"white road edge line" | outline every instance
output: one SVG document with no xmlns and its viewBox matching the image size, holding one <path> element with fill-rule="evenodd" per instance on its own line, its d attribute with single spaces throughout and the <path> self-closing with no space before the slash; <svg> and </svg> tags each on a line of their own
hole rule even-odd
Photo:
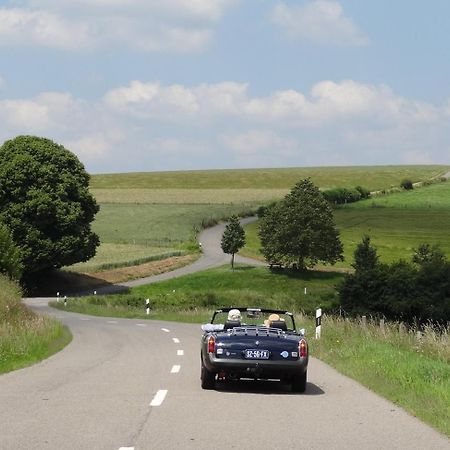
<svg viewBox="0 0 450 450">
<path fill-rule="evenodd" d="M 170 331 L 169 329 L 165 328 L 161 328 L 161 330 L 167 333 L 171 332 Z"/>
<path fill-rule="evenodd" d="M 173 338 L 173 342 L 176 343 L 180 343 L 180 340 L 177 338 Z"/>
<path fill-rule="evenodd" d="M 136 326 L 143 327 L 147 327 L 147 324 L 142 324 L 138 323 L 137 325 L 136 323 Z"/>
<path fill-rule="evenodd" d="M 82 321 L 88 321 L 91 319 L 89 318 L 78 318 Z"/>
<path fill-rule="evenodd" d="M 120 447 L 119 450 L 133 450 L 136 448 L 134 447 Z"/>
<path fill-rule="evenodd" d="M 153 399 L 150 404 L 150 406 L 160 406 L 163 402 L 165 398 L 168 391 L 169 390 L 159 390 L 155 395 Z"/>
<path fill-rule="evenodd" d="M 109 321 L 107 321 L 107 323 L 112 324 L 116 324 L 119 322 L 111 320 Z M 126 449 L 125 446 L 124 448 Z"/>
<path fill-rule="evenodd" d="M 184 354 L 184 350 L 177 350 L 177 356 L 183 356 Z"/>
<path fill-rule="evenodd" d="M 171 373 L 179 373 L 181 368 L 181 366 L 179 365 L 174 365 L 171 370 Z"/>
</svg>

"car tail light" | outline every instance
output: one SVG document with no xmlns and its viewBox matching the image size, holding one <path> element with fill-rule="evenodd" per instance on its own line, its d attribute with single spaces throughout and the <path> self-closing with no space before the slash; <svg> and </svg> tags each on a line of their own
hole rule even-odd
<svg viewBox="0 0 450 450">
<path fill-rule="evenodd" d="M 214 336 L 210 336 L 208 340 L 208 353 L 214 353 L 215 351 L 215 340 Z"/>
<path fill-rule="evenodd" d="M 306 341 L 303 339 L 301 339 L 299 343 L 299 356 L 303 358 L 308 356 L 308 352 L 307 345 Z"/>
</svg>

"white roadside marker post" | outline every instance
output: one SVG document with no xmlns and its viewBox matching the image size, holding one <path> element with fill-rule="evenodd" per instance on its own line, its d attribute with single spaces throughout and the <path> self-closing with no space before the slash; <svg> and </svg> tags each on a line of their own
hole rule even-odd
<svg viewBox="0 0 450 450">
<path fill-rule="evenodd" d="M 59 303 L 60 299 L 60 294 L 61 293 L 57 292 L 57 303 Z"/>
<path fill-rule="evenodd" d="M 317 308 L 319 309 L 316 309 L 316 328 L 315 337 L 316 339 L 320 339 L 321 333 L 321 320 L 322 312 L 321 308 Z"/>
<path fill-rule="evenodd" d="M 150 303 L 149 299 L 146 299 L 146 314 L 149 315 L 150 309 L 150 305 L 149 301 Z"/>
<path fill-rule="evenodd" d="M 66 308 L 67 304 L 67 296 L 64 296 L 64 305 Z"/>
</svg>

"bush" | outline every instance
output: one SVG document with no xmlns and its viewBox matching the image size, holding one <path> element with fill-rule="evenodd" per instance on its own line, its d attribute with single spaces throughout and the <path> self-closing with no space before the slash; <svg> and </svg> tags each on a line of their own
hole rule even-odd
<svg viewBox="0 0 450 450">
<path fill-rule="evenodd" d="M 8 228 L 4 224 L 0 223 L 0 273 L 5 275 L 12 279 L 20 280 L 23 268 L 21 261 L 20 249 L 15 245 L 12 239 Z"/>
<path fill-rule="evenodd" d="M 409 179 L 405 179 L 401 181 L 400 186 L 402 188 L 406 190 L 412 190 L 413 188 L 413 184 L 411 180 Z"/>
<path fill-rule="evenodd" d="M 354 264 L 355 273 L 346 275 L 344 282 L 338 288 L 341 304 L 346 311 L 353 314 L 382 315 L 389 319 L 423 323 L 430 320 L 445 323 L 450 320 L 450 264 L 436 246 L 431 247 L 424 243 L 420 248 L 422 251 L 418 257 L 418 250 L 414 256 L 414 263 L 399 261 L 392 264 L 380 264 L 377 260 L 376 254 L 370 254 L 370 264 Z M 370 243 L 366 238 L 365 250 Z"/>
<path fill-rule="evenodd" d="M 370 191 L 360 186 L 358 186 L 352 189 L 346 188 L 337 188 L 324 191 L 322 193 L 326 200 L 334 204 L 344 204 L 356 202 L 362 199 L 368 198 L 370 195 Z"/>
</svg>

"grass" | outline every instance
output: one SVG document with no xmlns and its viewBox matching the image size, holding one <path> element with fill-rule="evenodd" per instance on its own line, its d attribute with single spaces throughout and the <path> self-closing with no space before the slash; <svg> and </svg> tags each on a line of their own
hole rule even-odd
<svg viewBox="0 0 450 450">
<path fill-rule="evenodd" d="M 21 304 L 21 292 L 17 285 L 0 276 L 0 374 L 25 367 L 44 359 L 60 350 L 71 341 L 71 333 L 56 320 L 36 314 Z"/>
<path fill-rule="evenodd" d="M 366 200 L 340 207 L 334 211 L 335 222 L 340 232 L 344 248 L 345 262 L 336 264 L 335 268 L 349 267 L 353 260 L 353 253 L 364 234 L 368 234 L 371 238 L 372 245 L 376 246 L 381 262 L 391 262 L 401 259 L 410 259 L 414 249 L 422 243 L 439 244 L 444 252 L 450 257 L 450 235 L 448 231 L 450 227 L 450 182 L 435 184 L 410 191 L 406 191 Z M 259 249 L 258 224 L 253 222 L 245 227 L 247 244 L 239 253 L 243 255 L 262 259 Z"/>
<path fill-rule="evenodd" d="M 177 205 L 163 204 L 154 205 L 148 204 L 102 204 L 92 228 L 99 235 L 101 243 L 96 256 L 88 262 L 75 264 L 64 268 L 69 271 L 84 273 L 90 273 L 118 267 L 124 267 L 160 259 L 165 259 L 171 256 L 198 252 L 198 247 L 196 240 L 197 233 L 204 228 L 215 224 L 227 218 L 232 214 L 245 215 L 253 214 L 254 210 L 248 206 L 228 204 L 224 205 L 181 204 Z"/>
<path fill-rule="evenodd" d="M 145 299 L 149 298 L 154 314 L 180 313 L 180 311 L 193 311 L 205 309 L 209 311 L 219 306 L 246 306 L 282 308 L 310 313 L 318 306 L 329 309 L 333 308 L 336 300 L 335 287 L 342 279 L 342 274 L 312 272 L 302 273 L 287 271 L 272 271 L 264 267 L 237 266 L 233 272 L 229 266 L 225 266 L 166 281 L 133 288 L 127 294 L 83 297 L 71 300 L 67 309 L 78 312 L 99 315 L 121 315 L 125 317 L 145 317 Z"/>
<path fill-rule="evenodd" d="M 436 329 L 431 326 L 426 327 L 417 338 L 417 329 L 399 328 L 399 324 L 386 324 L 384 328 L 373 322 L 364 327 L 359 323 L 331 317 L 324 317 L 322 323 L 322 336 L 320 340 L 311 342 L 313 354 L 343 373 L 360 382 L 370 389 L 395 403 L 450 437 L 450 351 L 450 329 Z"/>
<path fill-rule="evenodd" d="M 102 243 L 98 249 L 95 257 L 86 262 L 74 264 L 70 266 L 70 270 L 78 272 L 87 273 L 97 272 L 119 267 L 123 267 L 141 264 L 151 261 L 165 259 L 174 256 L 179 256 L 185 253 L 184 251 L 172 249 L 165 247 L 149 247 L 144 245 L 120 244 Z"/>
<path fill-rule="evenodd" d="M 129 188 L 115 189 L 111 188 L 109 189 L 91 189 L 91 191 L 99 203 L 122 203 L 145 204 L 173 204 L 171 205 L 196 204 L 212 205 L 221 204 L 238 204 L 247 205 L 261 204 L 281 198 L 288 193 L 289 189 L 264 189 L 260 188 L 226 189 L 167 189 Z"/>
<path fill-rule="evenodd" d="M 92 190 L 101 189 L 225 189 L 290 189 L 300 180 L 310 176 L 314 183 L 322 188 L 345 187 L 353 187 L 357 185 L 361 185 L 371 190 L 382 189 L 400 185 L 401 180 L 408 178 L 414 182 L 436 177 L 450 170 L 450 166 L 436 165 L 432 166 L 381 166 L 325 167 L 297 168 L 221 170 L 170 172 L 133 173 L 93 175 L 90 183 Z"/>
</svg>

